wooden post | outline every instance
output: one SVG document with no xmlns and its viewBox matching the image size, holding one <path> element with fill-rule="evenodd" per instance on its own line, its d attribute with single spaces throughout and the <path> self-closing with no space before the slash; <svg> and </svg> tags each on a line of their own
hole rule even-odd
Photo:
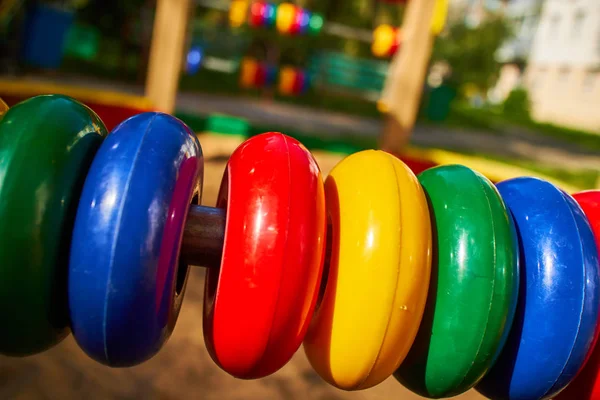
<svg viewBox="0 0 600 400">
<path fill-rule="evenodd" d="M 406 12 L 401 31 L 402 38 L 400 50 L 392 61 L 382 98 L 382 102 L 388 111 L 380 142 L 380 149 L 399 154 L 409 142 L 419 109 L 424 84 L 434 41 L 434 35 L 432 31 L 432 22 L 436 0 L 408 0 Z"/>
<path fill-rule="evenodd" d="M 146 95 L 152 102 L 156 110 L 168 113 L 173 113 L 174 109 L 184 50 L 187 31 L 187 27 L 190 11 L 190 0 L 157 0 L 156 11 L 153 30 L 146 84 Z"/>
</svg>

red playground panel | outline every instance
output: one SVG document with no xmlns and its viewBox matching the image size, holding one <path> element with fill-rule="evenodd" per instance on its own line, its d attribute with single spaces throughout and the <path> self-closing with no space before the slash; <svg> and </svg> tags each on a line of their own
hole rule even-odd
<svg viewBox="0 0 600 400">
<path fill-rule="evenodd" d="M 397 154 L 393 154 L 399 158 L 416 174 L 418 174 L 428 169 L 438 166 L 438 164 L 430 160 L 425 159 L 421 159 L 414 157 L 405 155 L 399 156 Z"/>
<path fill-rule="evenodd" d="M 153 110 L 150 100 L 142 96 L 103 90 L 90 89 L 73 86 L 26 80 L 0 80 L 0 97 L 11 107 L 30 98 L 40 95 L 57 94 L 68 96 L 83 103 L 94 111 L 101 119 L 109 131 L 125 120 L 138 114 Z"/>
</svg>

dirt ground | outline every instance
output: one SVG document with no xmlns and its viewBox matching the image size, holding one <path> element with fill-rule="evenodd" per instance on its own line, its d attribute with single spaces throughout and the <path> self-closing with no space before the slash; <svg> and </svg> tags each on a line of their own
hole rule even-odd
<svg viewBox="0 0 600 400">
<path fill-rule="evenodd" d="M 222 371 L 212 362 L 205 347 L 202 331 L 202 300 L 204 271 L 196 267 L 191 273 L 183 306 L 173 335 L 159 354 L 151 360 L 137 367 L 125 369 L 112 369 L 96 363 L 85 356 L 70 336 L 54 348 L 40 355 L 19 359 L 0 357 L 0 400 L 65 399 L 132 399 L 163 400 L 178 399 L 264 400 L 268 399 L 361 400 L 411 400 L 420 398 L 402 387 L 394 378 L 390 378 L 377 387 L 359 392 L 344 392 L 328 386 L 311 368 L 301 348 L 289 364 L 272 376 L 257 381 L 243 381 L 234 379 Z M 241 141 L 232 137 L 200 136 L 206 160 L 203 204 L 214 205 L 227 157 Z M 338 155 L 314 153 L 325 176 L 342 157 Z M 455 399 L 468 400 L 484 399 L 473 390 Z"/>
</svg>

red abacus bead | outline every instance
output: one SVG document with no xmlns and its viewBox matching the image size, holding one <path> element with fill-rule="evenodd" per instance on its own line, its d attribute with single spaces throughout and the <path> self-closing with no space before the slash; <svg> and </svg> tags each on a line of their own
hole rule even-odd
<svg viewBox="0 0 600 400">
<path fill-rule="evenodd" d="M 264 10 L 266 7 L 265 2 L 259 1 L 252 4 L 250 8 L 249 24 L 254 27 L 258 27 L 264 24 Z"/>
<path fill-rule="evenodd" d="M 597 244 L 600 244 L 600 190 L 591 190 L 585 191 L 573 195 L 574 198 L 582 208 L 589 221 L 595 236 Z"/>
<path fill-rule="evenodd" d="M 266 83 L 267 79 L 267 65 L 264 63 L 259 63 L 256 71 L 255 82 L 255 87 L 260 88 L 264 87 Z"/>
<path fill-rule="evenodd" d="M 290 28 L 290 33 L 294 35 L 299 34 L 301 29 L 302 8 L 295 6 L 295 8 L 293 20 L 292 24 Z"/>
<path fill-rule="evenodd" d="M 304 337 L 316 302 L 323 266 L 326 223 L 324 190 L 321 172 L 310 152 L 296 140 L 279 133 L 267 133 L 250 138 L 234 152 L 228 163 L 223 179 L 217 206 L 227 210 L 224 245 L 220 270 L 207 270 L 204 309 L 204 337 L 209 352 L 214 361 L 228 373 L 238 378 L 251 379 L 267 376 L 285 365 L 298 349 Z"/>
<path fill-rule="evenodd" d="M 593 349 L 589 355 L 586 363 L 573 382 L 572 381 L 554 400 L 570 400 L 574 399 L 581 400 L 595 400 L 600 399 L 600 346 L 597 344 L 599 333 L 597 329 L 594 339 L 594 344 Z M 592 190 L 576 193 L 573 197 L 582 208 L 592 228 L 596 241 L 596 245 L 600 254 L 600 190 Z"/>
<path fill-rule="evenodd" d="M 398 50 L 400 46 L 400 43 L 398 35 L 398 28 L 394 29 L 394 39 L 391 47 L 389 51 L 389 56 L 393 56 Z"/>
<path fill-rule="evenodd" d="M 305 84 L 305 76 L 304 72 L 300 69 L 296 69 L 295 72 L 295 77 L 293 85 L 293 92 L 295 95 L 299 95 L 303 92 L 303 88 Z"/>
</svg>

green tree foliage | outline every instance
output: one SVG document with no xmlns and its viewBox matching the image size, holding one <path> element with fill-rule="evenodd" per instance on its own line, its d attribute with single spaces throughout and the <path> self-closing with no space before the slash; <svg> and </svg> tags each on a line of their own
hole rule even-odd
<svg viewBox="0 0 600 400">
<path fill-rule="evenodd" d="M 98 28 L 103 36 L 114 38 L 121 38 L 124 40 L 130 40 L 130 35 L 124 34 L 127 29 L 130 25 L 139 15 L 139 10 L 149 2 L 145 0 L 110 1 L 97 0 L 90 0 L 78 13 L 79 19 L 83 22 L 94 26 Z"/>
<path fill-rule="evenodd" d="M 467 84 L 474 85 L 481 93 L 485 93 L 495 82 L 501 66 L 496 60 L 495 54 L 499 47 L 512 36 L 512 29 L 504 19 L 498 16 L 492 16 L 475 28 L 471 28 L 461 21 L 449 27 L 448 33 L 437 40 L 432 57 L 432 62 L 443 61 L 449 64 L 451 72 L 450 84 L 456 87 L 461 87 Z"/>
<path fill-rule="evenodd" d="M 507 116 L 514 120 L 523 121 L 530 121 L 530 101 L 528 93 L 525 89 L 521 88 L 517 88 L 512 91 L 504 102 L 503 105 L 503 113 Z"/>
</svg>

